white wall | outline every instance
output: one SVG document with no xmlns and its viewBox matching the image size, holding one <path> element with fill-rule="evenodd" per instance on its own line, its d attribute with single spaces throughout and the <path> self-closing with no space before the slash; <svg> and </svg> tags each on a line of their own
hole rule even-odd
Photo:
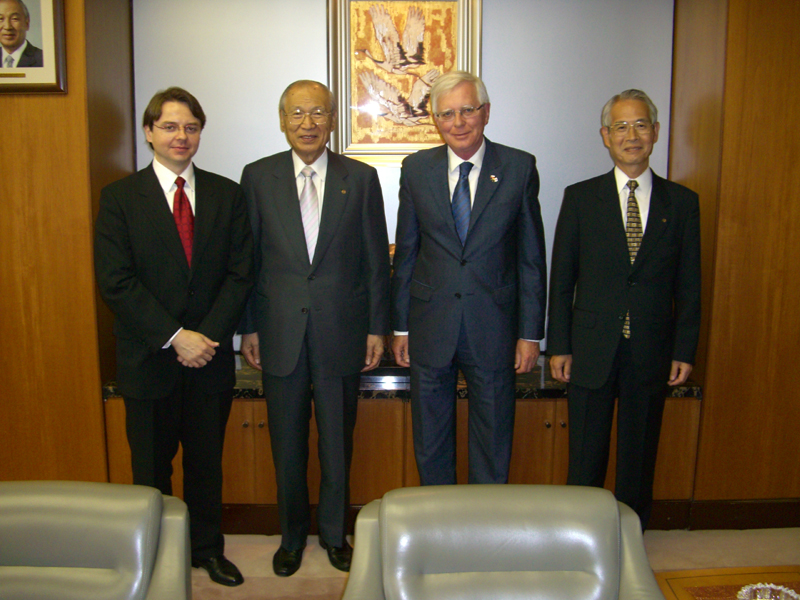
<svg viewBox="0 0 800 600">
<path fill-rule="evenodd" d="M 631 86 L 646 90 L 659 109 L 663 127 L 651 161 L 654 171 L 665 176 L 668 153 L 673 11 L 673 0 L 483 0 L 483 76 L 492 101 L 491 120 L 485 132 L 493 141 L 524 149 L 537 156 L 541 181 L 540 197 L 549 253 L 564 186 L 607 171 L 612 165 L 599 134 L 599 113 L 607 98 Z M 327 0 L 169 0 L 133 0 L 136 114 L 140 116 L 153 93 L 171 85 L 183 86 L 199 98 L 208 118 L 196 164 L 238 180 L 244 164 L 289 147 L 278 127 L 277 101 L 285 86 L 300 78 L 327 81 Z M 381 168 L 380 172 L 384 193 L 390 238 L 394 240 L 399 168 Z M 153 156 L 140 131 L 138 147 L 138 167 L 145 167 Z"/>
</svg>

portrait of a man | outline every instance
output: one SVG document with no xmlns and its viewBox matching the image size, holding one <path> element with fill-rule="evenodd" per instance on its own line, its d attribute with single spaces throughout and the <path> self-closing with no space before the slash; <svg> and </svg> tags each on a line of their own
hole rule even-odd
<svg viewBox="0 0 800 600">
<path fill-rule="evenodd" d="M 43 51 L 26 39 L 31 25 L 30 12 L 23 0 L 0 0 L 0 46 L 2 47 L 0 59 L 0 67 L 5 69 L 16 68 L 43 67 Z"/>
</svg>

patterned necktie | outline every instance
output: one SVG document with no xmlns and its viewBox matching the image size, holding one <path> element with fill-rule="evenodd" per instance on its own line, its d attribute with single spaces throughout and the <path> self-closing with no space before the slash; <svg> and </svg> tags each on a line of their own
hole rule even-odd
<svg viewBox="0 0 800 600">
<path fill-rule="evenodd" d="M 456 231 L 463 246 L 465 243 L 469 226 L 471 207 L 469 182 L 468 177 L 473 164 L 466 161 L 459 166 L 460 172 L 459 179 L 455 188 L 452 200 L 452 212 L 455 223 Z"/>
<path fill-rule="evenodd" d="M 191 268 L 194 224 L 194 216 L 188 198 L 184 189 L 185 180 L 181 177 L 177 177 L 176 182 L 177 188 L 174 195 L 173 204 L 173 214 L 188 263 Z"/>
<path fill-rule="evenodd" d="M 5 68 L 13 68 L 14 60 L 15 59 L 11 56 L 7 56 L 4 62 L 5 62 Z"/>
<path fill-rule="evenodd" d="M 630 180 L 627 184 L 630 190 L 627 202 L 626 225 L 626 234 L 631 264 L 634 264 L 642 239 L 642 226 L 639 208 L 635 195 L 635 190 L 638 186 L 638 182 L 634 180 Z M 623 336 L 630 339 L 630 315 L 628 311 L 623 326 Z"/>
<path fill-rule="evenodd" d="M 313 261 L 314 254 L 318 236 L 319 228 L 319 205 L 317 192 L 313 182 L 312 178 L 315 173 L 311 167 L 307 166 L 300 172 L 304 179 L 304 183 L 300 197 L 300 206 L 302 219 L 308 250 L 309 261 Z"/>
</svg>

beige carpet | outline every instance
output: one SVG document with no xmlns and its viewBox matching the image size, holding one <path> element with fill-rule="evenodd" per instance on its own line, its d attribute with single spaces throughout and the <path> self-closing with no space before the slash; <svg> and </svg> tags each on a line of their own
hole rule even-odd
<svg viewBox="0 0 800 600">
<path fill-rule="evenodd" d="M 344 590 L 347 575 L 336 570 L 328 562 L 326 552 L 320 548 L 316 535 L 309 538 L 301 569 L 290 578 L 277 578 L 272 571 L 272 557 L 279 547 L 280 536 L 228 535 L 226 539 L 226 555 L 241 569 L 246 582 L 237 588 L 228 588 L 212 583 L 204 571 L 194 569 L 192 579 L 194 600 L 230 599 L 235 600 L 293 600 L 297 599 L 322 600 L 340 600 Z M 709 569 L 787 565 L 800 565 L 800 528 L 733 531 L 648 531 L 643 538 L 652 568 L 657 572 L 670 572 L 694 569 Z"/>
</svg>

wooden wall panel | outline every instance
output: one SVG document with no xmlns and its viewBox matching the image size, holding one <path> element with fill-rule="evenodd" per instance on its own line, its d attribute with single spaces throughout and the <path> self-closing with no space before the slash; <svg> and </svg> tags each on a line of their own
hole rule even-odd
<svg viewBox="0 0 800 600">
<path fill-rule="evenodd" d="M 709 325 L 712 312 L 713 268 L 722 140 L 722 113 L 724 90 L 724 67 L 726 34 L 727 0 L 677 0 L 675 4 L 672 107 L 670 135 L 669 178 L 699 193 L 701 213 L 702 289 L 702 324 L 696 364 L 692 376 L 694 380 L 702 382 L 705 375 Z"/>
<path fill-rule="evenodd" d="M 786 498 L 800 497 L 800 463 L 797 459 L 797 432 L 800 421 L 800 309 L 800 281 L 797 263 L 800 251 L 800 138 L 789 130 L 800 118 L 800 35 L 800 3 L 763 0 L 729 0 L 725 78 L 724 123 L 712 314 L 695 500 Z"/>
<path fill-rule="evenodd" d="M 0 422 L 0 479 L 77 479 L 103 481 L 107 479 L 102 404 L 98 360 L 91 244 L 92 228 L 87 147 L 84 3 L 76 0 L 65 4 L 68 93 L 55 95 L 0 95 L 0 113 L 4 115 L 4 143 L 0 145 L 0 159 L 3 175 L 0 179 L 0 200 L 3 216 L 0 220 L 0 336 L 3 346 L 0 368 L 0 404 L 4 410 Z"/>
</svg>

